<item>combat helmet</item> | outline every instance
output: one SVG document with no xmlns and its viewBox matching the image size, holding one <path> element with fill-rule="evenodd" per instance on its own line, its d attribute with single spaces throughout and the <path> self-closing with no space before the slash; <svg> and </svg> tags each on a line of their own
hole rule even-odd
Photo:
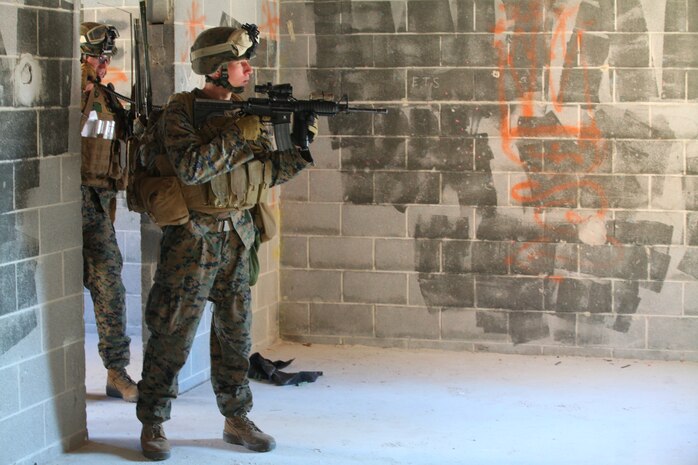
<svg viewBox="0 0 698 465">
<path fill-rule="evenodd" d="M 80 24 L 80 48 L 82 56 L 91 56 L 98 57 L 104 55 L 115 56 L 118 51 L 115 42 L 119 35 L 118 31 L 114 26 L 95 22 L 85 22 Z"/>
<path fill-rule="evenodd" d="M 206 75 L 206 80 L 223 87 L 229 88 L 227 69 L 224 65 L 231 61 L 247 59 L 251 59 L 254 55 L 259 42 L 259 32 L 255 24 L 244 24 L 238 28 L 230 27 L 216 27 L 203 31 L 196 39 L 190 50 L 192 68 L 195 73 L 201 75 Z M 218 79 L 213 79 L 207 76 L 214 73 L 222 66 L 223 75 Z"/>
</svg>

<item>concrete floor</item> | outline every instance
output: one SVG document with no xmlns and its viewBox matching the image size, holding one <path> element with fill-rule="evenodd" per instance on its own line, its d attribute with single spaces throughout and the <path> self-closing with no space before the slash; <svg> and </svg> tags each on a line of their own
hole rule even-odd
<svg viewBox="0 0 698 465">
<path fill-rule="evenodd" d="M 689 363 L 507 355 L 288 344 L 282 343 L 262 353 L 270 360 L 296 358 L 287 371 L 321 370 L 325 373 L 316 383 L 281 388 L 253 381 L 255 408 L 250 416 L 265 431 L 277 437 L 277 450 L 259 455 L 221 441 L 223 423 L 208 382 L 180 396 L 173 405 L 173 419 L 164 425 L 174 448 L 167 465 L 193 464 L 258 465 L 377 465 L 388 464 L 453 465 L 457 464 L 588 465 L 698 465 L 698 363 Z M 104 397 L 105 372 L 98 360 L 94 335 L 87 335 L 88 391 L 87 417 L 90 440 L 87 445 L 48 464 L 121 464 L 146 461 L 140 454 L 138 438 L 140 430 L 133 405 Z M 129 370 L 137 379 L 141 361 L 138 356 Z"/>
</svg>

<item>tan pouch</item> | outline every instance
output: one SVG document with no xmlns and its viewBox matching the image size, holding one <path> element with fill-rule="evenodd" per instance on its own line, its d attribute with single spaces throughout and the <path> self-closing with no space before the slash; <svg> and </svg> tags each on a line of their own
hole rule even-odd
<svg viewBox="0 0 698 465">
<path fill-rule="evenodd" d="M 143 177 L 136 180 L 137 185 L 136 188 L 141 198 L 141 202 L 147 212 L 154 222 L 160 226 L 173 225 L 180 225 L 186 223 L 189 219 L 189 211 L 183 196 L 179 182 L 176 176 L 170 176 L 166 177 Z"/>
<path fill-rule="evenodd" d="M 97 178 L 107 177 L 110 171 L 110 159 L 108 151 L 104 150 L 104 143 L 111 143 L 102 139 L 82 137 L 81 140 L 81 155 L 82 163 L 81 168 L 83 176 L 92 177 L 99 177 Z"/>
<path fill-rule="evenodd" d="M 257 204 L 253 211 L 253 216 L 255 225 L 260 233 L 261 242 L 263 243 L 272 239 L 277 234 L 277 225 L 274 210 L 270 205 L 264 202 L 262 202 Z"/>
</svg>

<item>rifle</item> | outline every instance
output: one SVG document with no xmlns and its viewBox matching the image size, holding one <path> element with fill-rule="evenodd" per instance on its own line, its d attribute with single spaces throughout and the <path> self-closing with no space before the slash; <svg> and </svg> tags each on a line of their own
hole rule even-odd
<svg viewBox="0 0 698 465">
<path fill-rule="evenodd" d="M 255 93 L 266 94 L 269 98 L 250 98 L 245 101 L 237 101 L 202 99 L 195 99 L 193 106 L 194 125 L 198 128 L 212 115 L 223 115 L 234 110 L 238 110 L 244 114 L 256 115 L 272 123 L 277 149 L 281 151 L 293 149 L 293 143 L 291 133 L 291 117 L 293 114 L 293 138 L 296 143 L 303 148 L 307 148 L 309 142 L 308 137 L 307 120 L 314 115 L 321 116 L 333 116 L 339 113 L 365 112 L 383 114 L 388 112 L 386 108 L 377 108 L 355 107 L 349 105 L 348 97 L 344 95 L 338 102 L 324 98 L 304 100 L 297 100 L 292 95 L 292 85 L 287 83 L 275 85 L 269 83 L 262 85 L 255 85 Z"/>
</svg>

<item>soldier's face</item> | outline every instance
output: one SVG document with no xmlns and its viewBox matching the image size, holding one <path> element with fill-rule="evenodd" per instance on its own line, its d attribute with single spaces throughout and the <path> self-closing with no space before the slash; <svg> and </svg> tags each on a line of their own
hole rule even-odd
<svg viewBox="0 0 698 465">
<path fill-rule="evenodd" d="M 106 76 L 107 72 L 108 66 L 111 60 L 111 57 L 104 55 L 99 57 L 87 56 L 86 61 L 89 64 L 94 68 L 100 80 Z"/>
<path fill-rule="evenodd" d="M 228 69 L 228 75 L 230 84 L 235 87 L 245 87 L 248 83 L 253 72 L 253 69 L 248 60 L 238 60 L 229 62 L 227 67 Z"/>
</svg>

